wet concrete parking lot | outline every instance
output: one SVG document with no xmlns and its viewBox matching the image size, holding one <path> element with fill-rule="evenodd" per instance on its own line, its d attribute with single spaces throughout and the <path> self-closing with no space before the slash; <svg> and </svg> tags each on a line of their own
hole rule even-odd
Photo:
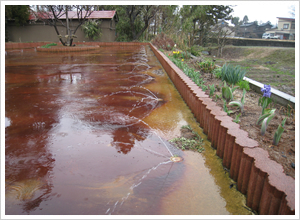
<svg viewBox="0 0 300 220">
<path fill-rule="evenodd" d="M 8 51 L 5 57 L 5 215 L 12 215 L 155 215 L 201 215 L 252 214 L 245 207 L 245 197 L 234 188 L 230 188 L 232 182 L 222 167 L 222 162 L 215 154 L 201 129 L 151 50 L 148 46 L 124 46 L 120 47 L 103 47 L 92 52 L 54 53 L 37 52 L 33 49 Z M 167 141 L 179 136 L 181 126 L 189 124 L 204 139 L 205 151 L 201 153 L 179 150 Z M 170 157 L 178 155 L 184 159 L 179 162 L 171 162 Z"/>
</svg>

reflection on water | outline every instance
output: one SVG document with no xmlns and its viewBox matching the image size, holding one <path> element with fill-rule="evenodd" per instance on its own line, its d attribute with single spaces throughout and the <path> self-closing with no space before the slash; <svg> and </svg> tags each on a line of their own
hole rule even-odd
<svg viewBox="0 0 300 220">
<path fill-rule="evenodd" d="M 201 154 L 196 154 L 203 159 L 193 160 L 195 153 L 187 154 L 173 147 L 167 140 L 179 135 L 180 126 L 188 124 L 198 126 L 189 110 L 176 91 L 148 46 L 135 46 L 133 47 L 102 47 L 97 51 L 87 53 L 45 54 L 30 50 L 19 53 L 8 52 L 5 61 L 5 170 L 6 214 L 75 215 L 147 214 L 249 214 L 242 206 L 240 200 L 232 202 L 227 195 L 221 195 L 219 189 L 224 187 L 216 183 Z M 185 158 L 181 163 L 172 163 L 169 158 L 176 154 Z M 191 196 L 185 191 L 190 180 L 193 194 L 203 196 Z M 236 206 L 235 210 L 229 209 L 227 200 Z M 177 200 L 176 191 L 180 192 L 180 202 L 169 202 Z M 198 171 L 192 175 L 199 178 L 191 178 L 191 170 Z M 189 208 L 184 204 L 196 204 Z"/>
</svg>

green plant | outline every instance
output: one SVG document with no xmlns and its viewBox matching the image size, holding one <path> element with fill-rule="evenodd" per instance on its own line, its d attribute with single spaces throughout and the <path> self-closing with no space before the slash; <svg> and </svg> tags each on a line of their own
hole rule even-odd
<svg viewBox="0 0 300 220">
<path fill-rule="evenodd" d="M 181 51 L 173 51 L 173 57 L 176 59 L 181 57 L 180 52 Z"/>
<path fill-rule="evenodd" d="M 266 131 L 266 129 L 268 125 L 271 120 L 275 115 L 275 110 L 277 109 L 267 109 L 264 114 L 260 116 L 257 122 L 257 125 L 261 125 L 261 135 L 264 135 Z"/>
<path fill-rule="evenodd" d="M 273 141 L 273 145 L 277 146 L 280 140 L 282 134 L 284 130 L 284 126 L 287 118 L 284 118 L 281 124 L 279 125 L 277 130 L 274 135 Z"/>
<path fill-rule="evenodd" d="M 222 68 L 215 68 L 212 73 L 216 76 L 214 77 L 221 79 L 221 75 L 222 73 L 221 72 Z"/>
<path fill-rule="evenodd" d="M 240 122 L 239 116 L 240 118 L 241 114 L 240 112 L 237 116 L 236 114 L 236 117 L 233 121 L 233 122 L 238 123 Z"/>
<path fill-rule="evenodd" d="M 265 114 L 265 111 L 269 105 L 273 102 L 271 98 L 265 97 L 260 97 L 258 103 L 259 106 L 262 106 L 262 115 Z"/>
<path fill-rule="evenodd" d="M 185 125 L 180 128 L 185 128 L 190 130 L 194 135 L 193 138 L 189 139 L 184 137 L 181 137 L 175 138 L 169 141 L 177 145 L 177 148 L 181 148 L 183 150 L 189 150 L 189 149 L 197 151 L 201 153 L 204 149 L 203 145 L 202 147 L 203 141 L 199 134 L 192 130 L 193 129 L 189 126 L 191 125 Z"/>
<path fill-rule="evenodd" d="M 228 86 L 227 85 L 225 80 L 224 85 L 222 88 L 222 97 L 227 101 L 233 100 L 233 92 L 239 87 L 233 87 L 232 85 L 232 88 Z"/>
<path fill-rule="evenodd" d="M 244 112 L 244 108 L 245 98 L 246 91 L 247 90 L 243 89 L 243 95 L 241 99 L 241 101 L 231 101 L 229 104 L 230 106 L 234 105 L 239 107 L 241 111 L 242 114 Z"/>
<path fill-rule="evenodd" d="M 191 130 L 193 129 L 189 126 L 191 125 L 184 125 L 180 128 L 183 129 L 187 129 Z"/>
<path fill-rule="evenodd" d="M 206 87 L 203 83 L 201 86 L 201 87 L 204 92 L 207 90 L 207 85 Z"/>
<path fill-rule="evenodd" d="M 204 82 L 202 78 L 200 78 L 200 75 L 198 71 L 195 71 L 195 69 L 189 67 L 186 63 L 180 61 L 178 56 L 178 58 L 173 57 L 178 55 L 175 54 L 180 54 L 174 51 L 173 52 L 174 56 L 169 56 L 169 59 L 179 68 L 190 78 L 191 78 L 193 82 L 201 88 Z"/>
<path fill-rule="evenodd" d="M 228 114 L 226 115 L 230 115 L 230 114 L 234 112 L 232 111 L 227 108 L 227 104 L 226 100 L 223 99 L 223 110 Z"/>
<path fill-rule="evenodd" d="M 184 59 L 189 59 L 191 57 L 191 53 L 187 52 L 189 51 L 185 51 L 181 53 L 181 58 Z"/>
<path fill-rule="evenodd" d="M 57 46 L 57 44 L 55 43 L 49 43 L 51 44 L 47 44 L 40 47 L 43 48 L 51 48 L 51 46 Z"/>
<path fill-rule="evenodd" d="M 195 56 L 199 56 L 200 54 L 199 50 L 198 50 L 197 46 L 193 45 L 195 46 L 192 46 L 189 50 L 190 53 Z"/>
<path fill-rule="evenodd" d="M 238 82 L 237 85 L 238 85 L 240 89 L 246 89 L 244 90 L 249 91 L 250 90 L 250 86 L 248 81 L 244 80 L 242 80 Z"/>
<path fill-rule="evenodd" d="M 216 67 L 214 62 L 210 61 L 204 61 L 206 62 L 201 62 L 198 64 L 200 69 L 201 70 L 205 73 L 212 73 L 213 71 Z"/>
<path fill-rule="evenodd" d="M 225 81 L 230 84 L 234 85 L 238 82 L 242 80 L 243 80 L 244 77 L 246 73 L 246 70 L 241 68 L 241 66 L 237 65 L 238 66 L 234 66 L 230 64 L 226 65 L 225 63 L 222 67 L 221 72 L 221 80 L 224 81 Z"/>
<path fill-rule="evenodd" d="M 262 115 L 266 114 L 265 113 L 265 109 L 273 102 L 271 98 L 270 99 L 271 93 L 271 86 L 269 85 L 264 85 L 264 88 L 261 89 L 262 93 L 263 91 L 263 96 L 259 98 L 258 105 L 261 106 L 262 106 Z"/>
<path fill-rule="evenodd" d="M 215 101 L 216 101 L 220 98 L 222 98 L 220 96 L 216 94 L 215 97 Z"/>
<path fill-rule="evenodd" d="M 288 103 L 287 107 L 287 111 L 286 114 L 289 118 L 291 115 L 293 111 L 295 114 L 295 111 Z"/>
<path fill-rule="evenodd" d="M 81 26 L 82 30 L 84 33 L 86 38 L 93 38 L 91 39 L 95 40 L 100 38 L 102 34 L 101 35 L 101 30 L 99 26 L 100 26 L 101 22 L 99 21 L 92 20 L 88 20 Z"/>
<path fill-rule="evenodd" d="M 214 92 L 215 92 L 215 88 L 214 84 L 210 85 L 209 86 L 210 92 L 209 93 L 209 97 L 213 96 Z"/>
</svg>

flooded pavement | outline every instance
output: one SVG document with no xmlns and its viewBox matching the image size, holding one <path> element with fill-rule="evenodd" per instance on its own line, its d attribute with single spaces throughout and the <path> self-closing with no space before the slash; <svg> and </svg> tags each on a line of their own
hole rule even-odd
<svg viewBox="0 0 300 220">
<path fill-rule="evenodd" d="M 216 155 L 189 109 L 181 98 L 151 50 L 148 46 L 126 46 L 122 47 L 102 47 L 96 51 L 85 53 L 40 53 L 33 50 L 7 51 L 5 58 L 5 215 L 22 215 L 26 214 L 39 215 L 207 215 L 252 214 L 245 207 L 245 197 L 234 188 L 230 188 L 232 181 L 222 167 L 222 162 Z M 178 150 L 167 141 L 180 135 L 180 127 L 188 124 L 205 139 L 205 151 L 201 153 Z M 174 163 L 169 159 L 175 155 L 181 156 L 183 161 Z"/>
</svg>

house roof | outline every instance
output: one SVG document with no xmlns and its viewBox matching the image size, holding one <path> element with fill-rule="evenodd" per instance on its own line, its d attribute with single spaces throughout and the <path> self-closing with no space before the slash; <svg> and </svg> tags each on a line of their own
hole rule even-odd
<svg viewBox="0 0 300 220">
<path fill-rule="evenodd" d="M 291 18 L 281 17 L 276 17 L 279 19 L 286 20 L 295 21 L 295 18 Z"/>
<path fill-rule="evenodd" d="M 87 18 L 90 19 L 113 19 L 116 15 L 117 17 L 116 11 L 93 11 L 89 17 Z M 45 18 L 49 18 L 53 17 L 52 13 L 49 13 L 47 17 L 47 12 L 41 12 L 36 15 L 32 13 L 29 17 L 29 20 L 35 20 L 39 18 L 37 17 Z M 68 11 L 68 18 L 73 19 L 77 19 L 77 12 L 73 11 Z M 63 15 L 58 18 L 60 19 L 66 19 L 66 14 L 63 14 Z M 83 12 L 82 16 L 84 17 L 86 13 L 87 12 Z"/>
<path fill-rule="evenodd" d="M 268 22 L 264 23 L 263 23 L 258 26 L 268 26 L 266 25 L 273 26 Z"/>
<path fill-rule="evenodd" d="M 247 27 L 253 25 L 255 25 L 255 23 L 253 22 L 249 23 L 246 23 L 242 25 L 239 26 L 241 27 Z"/>
</svg>

